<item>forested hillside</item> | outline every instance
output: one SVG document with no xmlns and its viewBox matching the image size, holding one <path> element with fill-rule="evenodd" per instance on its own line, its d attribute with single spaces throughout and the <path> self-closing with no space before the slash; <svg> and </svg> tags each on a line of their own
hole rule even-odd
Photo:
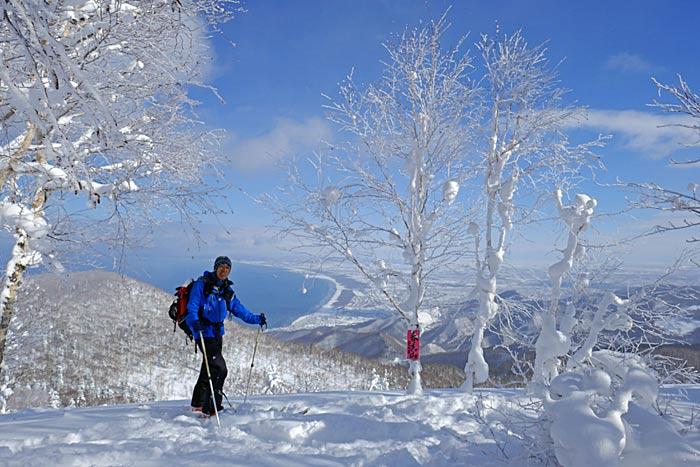
<svg viewBox="0 0 700 467">
<path fill-rule="evenodd" d="M 54 407 L 108 404 L 153 400 L 189 399 L 201 360 L 179 330 L 175 333 L 166 312 L 172 300 L 171 294 L 146 284 L 108 272 L 90 271 L 59 276 L 43 275 L 31 277 L 23 288 L 12 325 L 5 368 L 2 373 L 2 408 L 7 411 L 28 407 Z M 263 333 L 260 338 L 251 380 L 250 394 L 283 393 L 334 390 L 403 389 L 409 381 L 405 366 L 387 366 L 353 354 L 321 349 L 314 346 L 276 340 Z M 245 393 L 257 329 L 234 321 L 227 322 L 224 352 L 229 370 L 229 377 L 224 388 L 228 396 Z M 461 371 L 454 367 L 428 364 L 423 376 L 427 387 L 452 387 L 461 384 Z"/>
</svg>

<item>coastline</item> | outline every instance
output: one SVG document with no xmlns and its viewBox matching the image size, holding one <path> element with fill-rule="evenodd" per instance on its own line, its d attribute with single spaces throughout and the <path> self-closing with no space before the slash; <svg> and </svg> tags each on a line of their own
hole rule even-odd
<svg viewBox="0 0 700 467">
<path fill-rule="evenodd" d="M 352 290 L 342 285 L 337 279 L 325 274 L 318 274 L 314 277 L 331 282 L 335 288 L 335 291 L 332 295 L 318 310 L 330 310 L 342 308 L 350 303 L 354 295 Z"/>
<path fill-rule="evenodd" d="M 275 269 L 283 269 L 293 273 L 300 274 L 305 281 L 318 279 L 330 282 L 335 290 L 325 302 L 319 304 L 317 309 L 309 314 L 342 308 L 350 304 L 355 295 L 352 289 L 342 284 L 340 280 L 330 275 L 326 274 L 312 272 L 295 266 L 282 264 L 275 265 L 262 261 L 245 261 L 237 260 L 238 263 Z"/>
</svg>

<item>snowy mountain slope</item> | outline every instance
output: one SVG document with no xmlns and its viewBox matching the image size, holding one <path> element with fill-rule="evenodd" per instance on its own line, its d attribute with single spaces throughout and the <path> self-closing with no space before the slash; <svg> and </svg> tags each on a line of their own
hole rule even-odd
<svg viewBox="0 0 700 467">
<path fill-rule="evenodd" d="M 406 323 L 397 316 L 381 308 L 381 301 L 373 299 L 371 291 L 360 283 L 355 281 L 352 299 L 345 303 L 342 309 L 330 309 L 300 318 L 286 328 L 273 330 L 271 334 L 277 338 L 317 345 L 327 349 L 350 349 L 364 356 L 390 363 L 405 352 Z M 444 306 L 436 306 L 423 314 L 423 332 L 421 338 L 421 359 L 423 363 L 433 362 L 463 368 L 469 351 L 473 316 L 479 305 L 475 300 L 460 302 L 458 290 L 446 283 L 437 282 L 435 288 Z M 700 295 L 700 286 L 684 284 L 674 285 L 668 284 L 657 288 L 649 295 L 650 306 L 669 308 L 668 318 L 655 322 L 658 326 L 669 331 L 678 341 L 693 345 L 700 344 L 700 315 L 697 311 L 697 302 Z M 516 289 L 505 289 L 500 294 L 501 298 L 510 302 L 510 306 L 520 307 L 532 314 L 548 307 L 547 302 L 533 299 Z M 499 366 L 500 352 L 492 346 L 501 341 L 490 329 L 486 334 L 488 345 L 485 349 L 486 358 L 492 366 Z M 523 329 L 530 329 L 530 334 L 534 336 L 538 331 L 531 316 L 514 316 L 511 323 Z M 520 283 L 513 279 L 528 294 L 546 296 L 546 289 L 529 283 Z M 610 288 L 622 296 L 633 295 L 639 292 L 639 288 L 621 290 L 619 286 Z M 699 357 L 693 349 L 688 347 L 683 359 L 690 360 Z"/>
<path fill-rule="evenodd" d="M 369 358 L 392 360 L 405 353 L 405 343 L 397 337 L 405 333 L 406 326 L 404 321 L 394 316 L 386 315 L 379 317 L 366 317 L 362 319 L 356 315 L 346 320 L 328 320 L 324 318 L 329 315 L 322 313 L 312 315 L 301 318 L 288 328 L 271 330 L 270 335 L 286 340 L 317 345 L 325 349 L 337 349 L 354 352 Z"/>
<path fill-rule="evenodd" d="M 28 407 L 57 407 L 189 398 L 202 359 L 179 331 L 175 332 L 166 313 L 173 295 L 149 285 L 108 272 L 90 271 L 59 276 L 45 275 L 30 277 L 22 288 L 13 320 L 0 386 L 0 406 L 4 411 Z M 256 394 L 348 389 L 404 389 L 408 381 L 407 370 L 402 366 L 386 366 L 358 356 L 274 339 L 266 332 L 260 336 L 255 365 L 251 373 L 250 365 L 257 329 L 236 321 L 226 322 L 224 350 L 230 374 L 224 389 L 229 396 L 244 394 L 248 375 L 252 373 L 250 393 Z M 460 383 L 458 370 L 437 368 L 426 374 L 428 385 L 454 386 Z"/>
<path fill-rule="evenodd" d="M 311 466 L 333 467 L 360 466 L 387 467 L 475 465 L 482 466 L 533 466 L 556 465 L 550 448 L 541 444 L 546 426 L 528 399 L 515 391 L 483 390 L 469 396 L 450 390 L 429 390 L 424 397 L 414 397 L 395 392 L 338 392 L 250 397 L 245 405 L 240 398 L 232 400 L 237 410 L 221 413 L 221 428 L 213 419 L 201 420 L 189 411 L 187 400 L 89 408 L 25 410 L 0 416 L 0 465 L 11 467 L 32 465 L 117 466 L 190 466 L 215 465 L 270 467 Z M 628 413 L 630 437 L 620 467 L 700 466 L 700 427 L 692 415 L 700 400 L 700 387 L 685 387 L 691 401 L 675 400 L 664 417 L 633 412 Z M 671 424 L 684 427 L 684 437 L 671 430 Z M 568 426 L 574 434 L 578 427 Z"/>
</svg>

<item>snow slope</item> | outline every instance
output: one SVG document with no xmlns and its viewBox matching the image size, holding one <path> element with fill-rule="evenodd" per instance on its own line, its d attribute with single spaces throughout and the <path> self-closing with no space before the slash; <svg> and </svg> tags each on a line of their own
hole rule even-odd
<svg viewBox="0 0 700 467">
<path fill-rule="evenodd" d="M 245 405 L 240 398 L 231 400 L 237 409 L 222 413 L 220 428 L 214 419 L 203 420 L 190 413 L 187 400 L 69 409 L 29 409 L 0 416 L 0 466 L 187 466 L 216 465 L 270 467 L 319 466 L 439 466 L 462 465 L 497 466 L 552 465 L 551 453 L 534 448 L 534 441 L 541 433 L 541 425 L 526 399 L 514 391 L 484 390 L 469 396 L 450 390 L 429 390 L 424 397 L 414 397 L 395 392 L 343 392 L 311 393 L 250 397 Z M 674 416 L 635 417 L 631 411 L 630 438 L 621 466 L 700 466 L 700 427 L 690 412 L 698 410 L 700 387 L 687 387 L 691 401 L 677 401 L 672 405 Z M 687 434 L 682 438 L 667 429 L 672 424 L 686 423 Z"/>
</svg>

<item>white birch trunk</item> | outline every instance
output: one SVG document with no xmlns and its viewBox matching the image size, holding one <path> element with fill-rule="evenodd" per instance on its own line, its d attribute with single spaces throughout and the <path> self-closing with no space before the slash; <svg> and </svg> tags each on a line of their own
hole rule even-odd
<svg viewBox="0 0 700 467">
<path fill-rule="evenodd" d="M 2 288 L 0 292 L 0 372 L 2 372 L 7 339 L 10 325 L 18 292 L 26 269 L 30 259 L 31 253 L 29 249 L 29 238 L 25 232 L 21 229 L 17 227 L 17 237 L 12 250 L 12 257 L 8 262 L 5 271 Z"/>
<path fill-rule="evenodd" d="M 421 300 L 422 290 L 422 286 L 420 276 L 420 267 L 414 267 L 411 277 L 411 293 L 410 301 L 412 305 L 413 312 L 411 315 L 411 323 L 409 323 L 409 330 L 420 329 L 419 316 L 419 305 Z M 411 381 L 407 389 L 406 393 L 410 395 L 422 395 L 423 393 L 421 378 L 420 374 L 422 369 L 420 359 L 409 362 L 409 373 L 411 376 Z"/>
<path fill-rule="evenodd" d="M 478 236 L 476 247 L 477 257 L 476 272 L 477 270 L 476 289 L 479 299 L 479 307 L 475 321 L 470 350 L 465 368 L 466 378 L 461 387 L 462 392 L 472 393 L 474 385 L 487 381 L 489 373 L 489 366 L 485 359 L 483 351 L 484 334 L 490 322 L 498 312 L 498 305 L 495 300 L 497 295 L 497 277 L 505 256 L 505 245 L 507 232 L 512 226 L 510 215 L 512 210 L 512 201 L 518 175 L 513 174 L 503 182 L 503 171 L 513 151 L 498 150 L 497 124 L 495 124 L 491 144 L 488 170 L 485 189 L 487 196 L 485 260 L 483 264 L 478 260 L 479 250 Z M 493 231 L 497 210 L 501 218 L 498 242 L 494 248 Z M 498 120 L 498 111 L 494 110 L 493 120 Z"/>
<path fill-rule="evenodd" d="M 419 312 L 424 293 L 424 285 L 422 281 L 422 274 L 424 259 L 424 255 L 425 221 L 422 213 L 426 193 L 424 183 L 424 164 L 423 149 L 424 141 L 419 141 L 414 154 L 414 158 L 411 162 L 412 170 L 408 188 L 408 192 L 410 196 L 409 212 L 409 237 L 411 241 L 407 248 L 406 260 L 411 263 L 411 272 L 409 286 L 409 296 L 407 308 L 411 313 L 410 329 L 420 329 Z M 418 395 L 423 395 L 420 373 L 422 368 L 420 360 L 410 361 L 409 370 L 412 380 L 407 390 L 407 394 Z M 417 118 L 421 125 L 420 139 L 425 137 L 427 121 L 421 115 Z"/>
</svg>

